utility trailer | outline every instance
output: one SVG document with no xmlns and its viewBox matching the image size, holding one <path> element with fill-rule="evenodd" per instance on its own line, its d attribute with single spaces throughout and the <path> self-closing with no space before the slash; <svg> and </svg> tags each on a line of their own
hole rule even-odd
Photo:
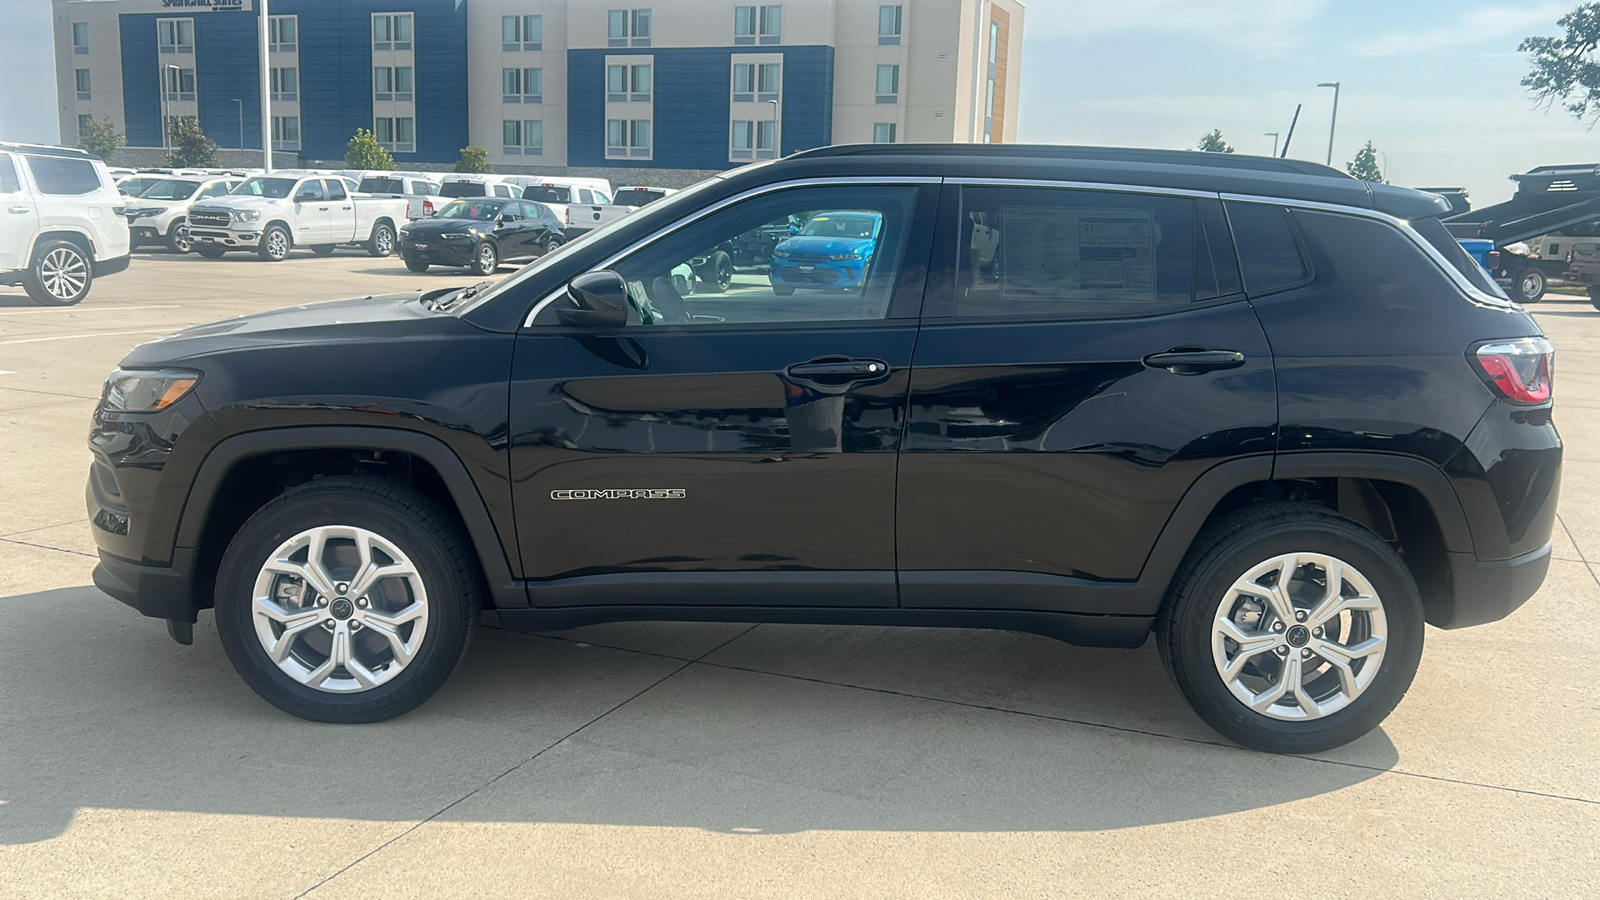
<svg viewBox="0 0 1600 900">
<path fill-rule="evenodd" d="M 1550 280 L 1564 281 L 1570 263 L 1569 254 L 1561 252 L 1564 241 L 1547 242 L 1540 255 L 1520 252 L 1513 246 L 1540 236 L 1582 237 L 1600 235 L 1600 164 L 1541 166 L 1523 174 L 1509 176 L 1518 186 L 1510 201 L 1474 210 L 1466 202 L 1465 192 L 1459 189 L 1432 189 L 1451 200 L 1453 210 L 1458 196 L 1467 208 L 1442 220 L 1454 237 L 1492 241 L 1497 253 L 1488 256 L 1490 271 L 1518 302 L 1533 303 L 1542 298 Z"/>
</svg>

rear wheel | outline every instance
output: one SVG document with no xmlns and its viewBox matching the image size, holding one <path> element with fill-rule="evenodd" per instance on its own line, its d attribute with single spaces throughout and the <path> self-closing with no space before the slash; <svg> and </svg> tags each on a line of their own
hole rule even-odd
<svg viewBox="0 0 1600 900">
<path fill-rule="evenodd" d="M 444 681 L 463 656 L 482 595 L 481 582 L 465 538 L 443 510 L 413 491 L 376 479 L 326 478 L 298 487 L 269 502 L 245 523 L 228 547 L 217 578 L 216 617 L 222 645 L 243 679 L 268 702 L 293 715 L 316 721 L 351 723 L 382 721 L 402 714 L 423 703 Z"/>
<path fill-rule="evenodd" d="M 773 284 L 772 289 L 777 296 L 789 296 L 795 293 L 795 287 L 783 285 Z"/>
<path fill-rule="evenodd" d="M 476 274 L 487 276 L 493 274 L 498 267 L 499 259 L 497 250 L 494 244 L 486 241 L 481 243 L 475 252 L 471 268 Z"/>
<path fill-rule="evenodd" d="M 1543 271 L 1537 268 L 1529 267 L 1520 272 L 1517 279 L 1518 300 L 1523 303 L 1535 303 L 1541 301 L 1547 289 L 1547 280 Z"/>
<path fill-rule="evenodd" d="M 712 253 L 705 267 L 705 274 L 710 277 L 701 279 L 711 293 L 724 293 L 732 284 L 734 272 L 732 260 L 727 252 L 719 250 Z"/>
<path fill-rule="evenodd" d="M 379 222 L 374 227 L 369 239 L 365 242 L 364 247 L 370 256 L 380 258 L 388 257 L 394 252 L 395 234 L 393 227 L 385 222 Z"/>
<path fill-rule="evenodd" d="M 263 260 L 276 262 L 285 259 L 292 246 L 292 241 L 288 232 L 283 226 L 274 224 L 267 227 L 262 235 L 257 249 L 258 255 Z"/>
<path fill-rule="evenodd" d="M 426 262 L 411 260 L 406 260 L 405 265 L 408 270 L 415 273 L 421 273 L 426 272 L 429 268 L 430 264 Z"/>
<path fill-rule="evenodd" d="M 547 255 L 556 252 L 562 244 L 560 240 L 552 236 L 545 241 L 544 246 L 544 253 Z"/>
<path fill-rule="evenodd" d="M 322 245 L 315 245 L 310 248 L 315 255 L 325 257 L 331 255 L 336 249 L 335 245 L 327 244 Z"/>
<path fill-rule="evenodd" d="M 79 245 L 70 241 L 55 240 L 46 242 L 36 249 L 32 263 L 24 280 L 25 291 L 37 304 L 49 306 L 74 306 L 87 296 L 93 280 L 92 265 L 87 255 Z"/>
<path fill-rule="evenodd" d="M 212 259 L 220 259 L 227 253 L 226 249 L 220 246 L 209 244 L 198 244 L 195 249 L 202 257 Z"/>
<path fill-rule="evenodd" d="M 179 218 L 172 224 L 166 241 L 169 249 L 180 254 L 189 252 L 193 246 L 186 219 Z"/>
<path fill-rule="evenodd" d="M 1590 287 L 1588 290 L 1590 300 L 1592 305 L 1598 310 L 1600 310 L 1600 287 Z"/>
<path fill-rule="evenodd" d="M 1421 601 L 1412 577 L 1393 549 L 1365 528 L 1322 507 L 1305 504 L 1274 504 L 1246 509 L 1219 520 L 1201 534 L 1173 582 L 1157 624 L 1158 647 L 1168 673 L 1198 715 L 1222 735 L 1252 749 L 1278 753 L 1317 753 L 1353 741 L 1376 727 L 1397 706 L 1415 675 L 1424 642 Z"/>
</svg>

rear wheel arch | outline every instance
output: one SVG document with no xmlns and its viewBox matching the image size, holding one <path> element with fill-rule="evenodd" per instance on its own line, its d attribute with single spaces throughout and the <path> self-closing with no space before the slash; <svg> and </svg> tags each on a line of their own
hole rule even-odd
<svg viewBox="0 0 1600 900">
<path fill-rule="evenodd" d="M 96 264 L 94 254 L 92 238 L 84 232 L 68 229 L 54 229 L 39 233 L 35 237 L 26 259 L 31 263 L 40 248 L 53 241 L 67 241 L 73 243 L 80 248 L 93 270 Z"/>
</svg>

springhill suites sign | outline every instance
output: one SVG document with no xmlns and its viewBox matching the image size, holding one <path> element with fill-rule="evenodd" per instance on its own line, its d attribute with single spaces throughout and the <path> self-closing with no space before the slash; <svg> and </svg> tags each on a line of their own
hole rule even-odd
<svg viewBox="0 0 1600 900">
<path fill-rule="evenodd" d="M 163 10 L 202 10 L 218 12 L 243 11 L 249 8 L 246 4 L 246 0 L 159 0 Z"/>
</svg>

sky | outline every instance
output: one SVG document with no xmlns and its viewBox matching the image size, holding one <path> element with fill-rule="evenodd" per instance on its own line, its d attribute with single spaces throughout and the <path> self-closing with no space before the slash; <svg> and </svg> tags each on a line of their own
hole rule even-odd
<svg viewBox="0 0 1600 900">
<path fill-rule="evenodd" d="M 1541 110 L 1519 83 L 1529 64 L 1515 48 L 1525 36 L 1558 33 L 1555 20 L 1578 4 L 1575 0 L 1049 0 L 1023 0 L 1026 6 L 1018 139 L 1029 142 L 1188 149 L 1214 127 L 1241 152 L 1270 154 L 1273 130 L 1286 136 L 1296 103 L 1304 104 L 1288 155 L 1316 161 L 1326 160 L 1333 92 L 1315 85 L 1335 81 L 1342 83 L 1333 158 L 1340 167 L 1371 139 L 1391 183 L 1427 187 L 1466 186 L 1476 207 L 1507 199 L 1515 187 L 1506 177 L 1543 164 L 1600 162 L 1600 133 L 1561 110 Z M 0 139 L 57 142 L 49 0 L 0 0 Z"/>
</svg>

